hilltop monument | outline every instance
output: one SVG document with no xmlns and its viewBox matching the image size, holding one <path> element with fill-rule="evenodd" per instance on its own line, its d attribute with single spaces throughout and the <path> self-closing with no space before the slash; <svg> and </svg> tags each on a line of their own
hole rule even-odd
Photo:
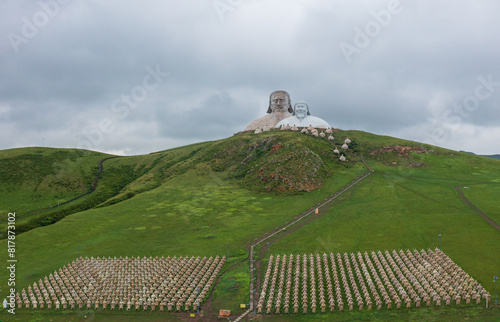
<svg viewBox="0 0 500 322">
<path fill-rule="evenodd" d="M 312 116 L 309 110 L 309 107 L 307 103 L 303 101 L 298 101 L 294 106 L 293 115 L 287 118 L 280 121 L 275 127 L 279 128 L 283 126 L 287 126 L 301 128 L 309 127 L 318 128 L 332 128 L 327 122 L 320 118 Z"/>
<path fill-rule="evenodd" d="M 269 99 L 269 107 L 267 112 L 268 114 L 257 119 L 251 122 L 245 129 L 245 131 L 252 131 L 258 129 L 264 130 L 268 130 L 273 128 L 282 120 L 292 116 L 293 110 L 290 100 L 290 96 L 288 92 L 281 90 L 272 92 Z"/>
</svg>

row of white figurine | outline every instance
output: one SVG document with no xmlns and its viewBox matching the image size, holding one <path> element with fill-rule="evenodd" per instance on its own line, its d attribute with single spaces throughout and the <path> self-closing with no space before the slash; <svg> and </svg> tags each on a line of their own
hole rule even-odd
<svg viewBox="0 0 500 322">
<path fill-rule="evenodd" d="M 80 309 L 85 302 L 88 306 L 94 304 L 100 305 L 137 302 L 141 305 L 145 303 L 163 303 L 168 306 L 180 303 L 190 306 L 198 301 L 202 301 L 208 292 L 225 261 L 225 257 L 217 258 L 186 257 L 177 259 L 152 259 L 144 261 L 139 259 L 119 259 L 109 260 L 79 259 L 61 270 L 57 271 L 37 283 L 29 286 L 27 293 L 23 288 L 21 295 L 17 292 L 16 297 L 19 307 L 23 301 L 28 309 L 30 305 L 35 308 L 38 303 L 42 309 L 45 301 L 49 309 L 53 301 L 58 309 L 58 302 L 64 306 L 69 303 L 73 309 L 76 303 Z M 152 269 L 154 274 L 150 274 Z"/>
<path fill-rule="evenodd" d="M 305 255 L 290 256 L 288 262 L 286 255 L 276 257 L 276 262 L 271 255 L 257 307 L 261 313 L 265 302 L 268 314 L 274 306 L 277 314 L 282 306 L 287 314 L 291 304 L 294 308 L 294 312 L 297 313 L 300 301 L 304 311 L 309 306 L 315 311 L 318 304 L 323 312 L 326 306 L 325 292 L 328 296 L 331 312 L 335 307 L 334 290 L 337 295 L 337 303 L 339 310 L 343 310 L 342 290 L 351 311 L 355 302 L 361 310 L 365 304 L 369 310 L 374 303 L 380 311 L 383 301 L 389 310 L 393 302 L 398 309 L 403 302 L 410 308 L 413 302 L 417 308 L 422 301 L 429 307 L 432 300 L 436 306 L 443 304 L 449 305 L 452 299 L 458 306 L 463 299 L 468 305 L 473 299 L 478 303 L 483 298 L 489 298 L 488 292 L 477 282 L 439 250 L 425 252 L 411 251 L 405 252 L 372 252 L 370 257 L 365 251 L 364 256 L 360 253 L 348 255 L 330 254 L 330 264 L 324 253 L 322 262 L 318 253 L 315 264 L 313 254 L 309 254 L 309 264 Z M 292 278 L 292 270 L 295 270 L 295 279 Z M 302 290 L 302 296 L 299 295 L 299 284 Z M 316 291 L 319 296 L 319 304 L 316 298 Z M 293 302 L 290 298 L 293 292 Z M 332 272 L 333 280 L 330 276 Z"/>
</svg>

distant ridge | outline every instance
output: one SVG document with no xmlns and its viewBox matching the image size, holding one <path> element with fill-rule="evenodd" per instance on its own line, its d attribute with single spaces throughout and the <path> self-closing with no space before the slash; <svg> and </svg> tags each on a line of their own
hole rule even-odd
<svg viewBox="0 0 500 322">
<path fill-rule="evenodd" d="M 486 157 L 500 160 L 500 154 L 496 154 L 492 155 L 480 155 Z"/>
<path fill-rule="evenodd" d="M 500 160 L 500 154 L 496 154 L 492 155 L 478 155 L 480 156 L 496 159 Z M 476 155 L 475 153 L 467 151 L 460 150 L 459 152 L 462 152 L 471 154 Z"/>
</svg>

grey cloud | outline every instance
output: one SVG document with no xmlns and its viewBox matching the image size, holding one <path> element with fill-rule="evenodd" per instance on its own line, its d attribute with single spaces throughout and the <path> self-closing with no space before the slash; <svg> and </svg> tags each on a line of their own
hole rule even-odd
<svg viewBox="0 0 500 322">
<path fill-rule="evenodd" d="M 160 134 L 166 137 L 177 136 L 188 139 L 202 137 L 208 139 L 214 139 L 224 128 L 228 135 L 241 130 L 241 124 L 245 123 L 251 116 L 250 108 L 243 102 L 234 99 L 226 92 L 221 92 L 210 95 L 194 106 L 187 110 L 176 106 L 165 106 L 165 108 L 158 108 L 156 112 L 156 120 L 160 129 Z"/>
<path fill-rule="evenodd" d="M 410 139 L 425 137 L 424 130 L 439 120 L 441 114 L 474 93 L 478 77 L 492 75 L 495 80 L 500 79 L 498 32 L 500 25 L 497 16 L 500 4 L 495 0 L 465 1 L 400 1 L 401 12 L 392 16 L 389 24 L 381 29 L 348 63 L 340 48 L 342 42 L 354 44 L 355 28 L 364 29 L 377 13 L 387 9 L 389 1 L 352 2 L 298 1 L 243 1 L 220 20 L 211 1 L 153 1 L 139 4 L 131 1 L 69 1 L 25 44 L 20 44 L 18 54 L 12 48 L 7 37 L 10 32 L 21 33 L 24 17 L 30 19 L 42 8 L 38 2 L 9 0 L 0 4 L 0 138 L 0 148 L 39 144 L 39 136 L 46 136 L 47 145 L 75 147 L 84 130 L 95 129 L 103 118 L 114 119 L 115 130 L 105 135 L 96 149 L 134 154 L 150 152 L 197 141 L 227 137 L 244 128 L 249 122 L 265 113 L 269 93 L 277 89 L 288 90 L 293 101 L 306 100 L 314 114 L 341 128 L 353 128 L 383 134 L 398 134 Z M 497 109 L 500 99 L 500 85 L 478 108 L 467 116 L 442 145 L 455 148 L 464 142 L 464 133 L 475 131 L 485 136 L 499 132 Z M 146 66 L 158 66 L 171 74 L 123 119 L 117 119 L 111 108 L 112 102 L 142 83 Z M 476 153 L 499 153 L 500 147 L 477 145 Z M 7 138 L 13 127 L 31 129 L 17 132 L 15 140 Z"/>
</svg>

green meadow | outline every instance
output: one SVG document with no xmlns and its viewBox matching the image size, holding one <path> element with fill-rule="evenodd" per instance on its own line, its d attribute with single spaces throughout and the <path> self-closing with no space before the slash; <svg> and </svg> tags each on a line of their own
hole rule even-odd
<svg viewBox="0 0 500 322">
<path fill-rule="evenodd" d="M 459 198 L 454 186 L 469 186 L 462 190 L 468 199 L 495 221 L 500 222 L 499 209 L 495 203 L 500 192 L 500 161 L 404 140 L 357 131 L 336 132 L 333 144 L 324 139 L 293 132 L 272 131 L 258 135 L 244 134 L 217 141 L 201 143 L 142 156 L 122 157 L 107 160 L 96 190 L 81 200 L 22 219 L 21 224 L 31 221 L 28 229 L 16 236 L 16 285 L 19 291 L 80 256 L 229 256 L 223 271 L 247 258 L 247 247 L 322 201 L 367 171 L 361 160 L 362 156 L 375 172 L 333 202 L 322 208 L 318 217 L 299 228 L 277 234 L 271 241 L 271 248 L 264 253 L 263 268 L 268 254 L 298 254 L 316 252 L 351 252 L 392 249 L 425 249 L 439 247 L 439 233 L 443 251 L 494 295 L 492 276 L 500 274 L 500 232 L 488 224 Z M 3 186 L 1 205 L 3 223 L 9 211 L 25 215 L 25 208 L 52 202 L 54 195 L 66 197 L 86 190 L 97 174 L 96 164 L 108 155 L 87 151 L 39 149 L 44 161 L 38 176 L 14 177 L 10 171 L 2 171 L 2 176 L 11 182 Z M 487 320 L 498 315 L 498 311 L 463 306 L 446 309 L 403 309 L 397 312 L 357 312 L 307 315 L 307 319 L 430 320 L 472 319 Z M 237 314 L 245 311 L 238 306 L 248 302 L 250 272 L 247 260 L 224 275 L 214 292 L 210 315 L 226 307 Z M 14 158 L 30 160 L 22 166 L 36 163 L 36 148 L 0 151 L 0 164 L 15 168 Z M 343 152 L 349 160 L 343 164 L 333 152 L 334 145 L 339 148 L 346 136 L 352 140 L 351 149 Z M 19 310 L 21 317 L 59 320 L 63 316 L 58 312 L 27 313 Z M 114 316 L 108 312 L 88 312 L 93 319 L 130 318 L 127 314 Z M 7 295 L 7 271 L 0 270 L 1 299 Z M 413 148 L 400 152 L 380 152 L 386 146 L 405 146 Z M 39 200 L 33 196 L 43 188 L 49 198 Z M 81 312 L 68 312 L 65 318 L 82 319 Z M 302 320 L 301 316 L 271 317 L 271 319 Z M 141 319 L 158 319 L 157 315 L 140 314 Z M 71 183 L 60 189 L 55 178 Z M 72 207 L 87 205 L 87 209 L 71 212 Z M 6 239 L 0 241 L 0 249 L 7 249 Z M 71 160 L 68 153 L 76 154 Z"/>
<path fill-rule="evenodd" d="M 91 184 L 98 172 L 99 161 L 108 156 L 102 153 L 71 149 L 31 148 L 20 148 L 0 151 L 0 195 L 0 209 L 1 213 L 12 212 L 23 214 L 23 220 L 32 216 L 35 211 L 53 207 L 86 192 L 91 188 Z"/>
<path fill-rule="evenodd" d="M 500 223 L 500 184 L 474 184 L 466 187 L 468 188 L 461 187 L 465 197 L 497 223 Z"/>
</svg>

